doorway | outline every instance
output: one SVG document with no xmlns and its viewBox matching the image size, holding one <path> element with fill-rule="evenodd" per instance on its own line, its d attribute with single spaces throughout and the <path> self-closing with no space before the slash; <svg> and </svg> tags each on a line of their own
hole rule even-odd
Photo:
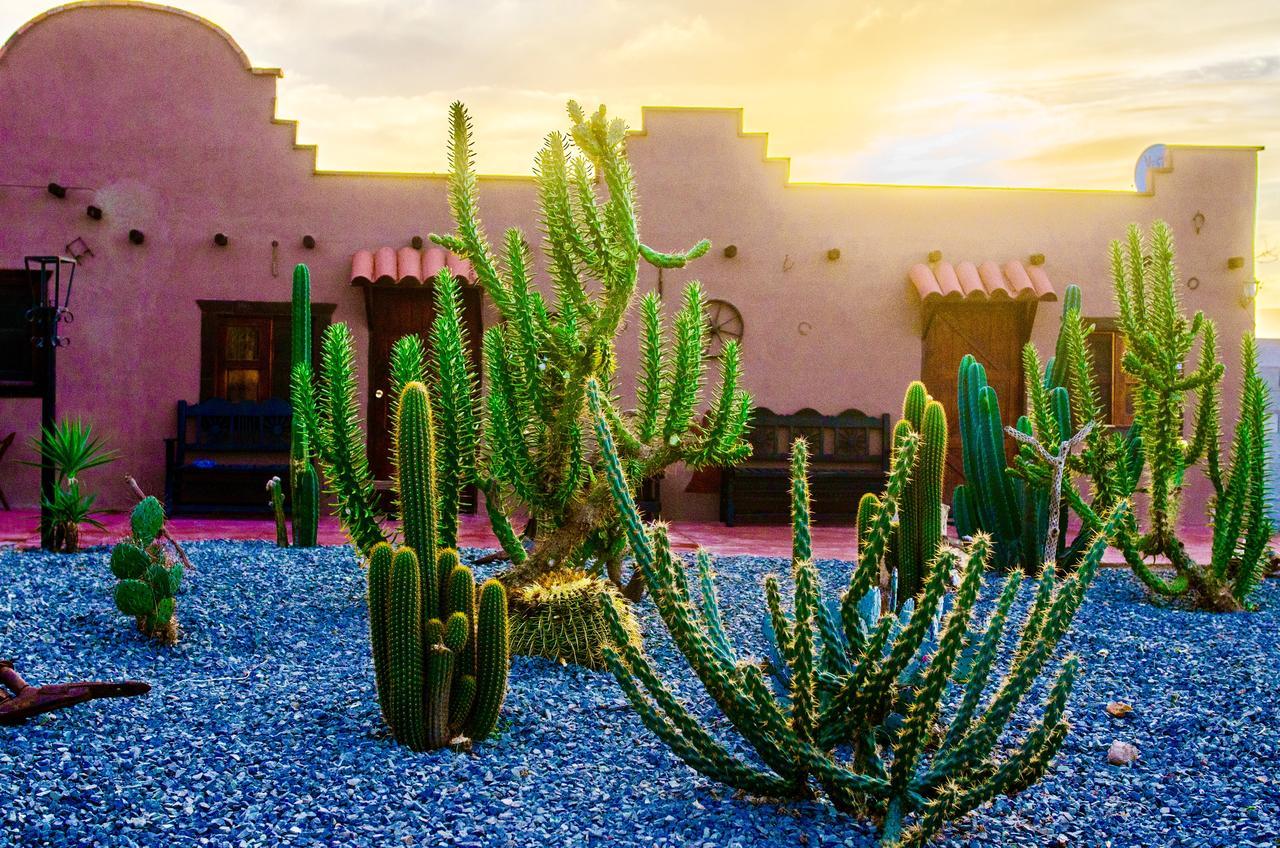
<svg viewBox="0 0 1280 848">
<path fill-rule="evenodd" d="M 949 503 L 955 486 L 964 481 L 959 428 L 957 375 L 960 361 L 967 354 L 971 354 L 985 367 L 989 385 L 997 392 L 1003 424 L 1014 425 L 1024 409 L 1024 386 L 1021 365 L 1021 350 L 1029 339 L 1035 312 L 1035 303 L 942 303 L 925 316 L 925 331 L 922 343 L 921 378 L 931 395 L 943 404 L 946 411 L 950 435 L 943 498 Z M 1013 441 L 1006 438 L 1006 447 Z"/>
<path fill-rule="evenodd" d="M 430 330 L 435 313 L 434 285 L 416 286 L 374 286 L 367 290 L 367 305 L 370 334 L 369 347 L 368 445 L 371 468 L 377 481 L 386 481 L 392 478 L 393 466 L 390 454 L 390 438 L 389 399 L 390 383 L 389 364 L 391 348 L 402 336 L 417 334 L 430 352 Z M 469 350 L 473 372 L 478 374 L 482 328 L 480 288 L 463 285 L 462 290 L 464 328 L 468 334 Z M 464 497 L 470 504 L 474 504 L 474 493 Z"/>
</svg>

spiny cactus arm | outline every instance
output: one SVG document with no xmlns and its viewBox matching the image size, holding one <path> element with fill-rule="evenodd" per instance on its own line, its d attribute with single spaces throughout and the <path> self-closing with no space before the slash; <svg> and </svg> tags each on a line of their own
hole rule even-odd
<svg viewBox="0 0 1280 848">
<path fill-rule="evenodd" d="M 442 268 L 436 278 L 436 314 L 431 331 L 433 357 L 431 367 L 437 410 L 437 451 L 441 466 L 451 471 L 436 481 L 441 501 L 440 544 L 445 547 L 457 547 L 457 506 L 463 488 L 475 479 L 478 432 L 476 416 L 476 382 L 469 360 L 467 332 L 464 325 L 461 286 L 447 268 Z"/>
<path fill-rule="evenodd" d="M 586 311 L 588 304 L 582 281 L 579 275 L 577 257 L 584 253 L 586 245 L 575 224 L 570 191 L 569 165 L 564 136 L 557 131 L 549 134 L 536 159 L 534 175 L 538 190 L 545 245 L 557 299 L 561 302 L 572 302 L 579 311 Z"/>
<path fill-rule="evenodd" d="M 1005 536 L 1016 535 L 1020 523 L 1016 501 L 1011 482 L 1005 472 L 1007 462 L 1004 445 L 1004 433 L 998 398 L 994 389 L 985 385 L 978 391 L 977 402 L 978 448 L 980 452 L 977 465 L 979 483 L 987 493 L 993 504 L 997 523 L 995 530 Z"/>
<path fill-rule="evenodd" d="M 1037 438 L 1047 444 L 1055 447 L 1060 438 L 1049 397 L 1049 390 L 1045 385 L 1042 376 L 1042 368 L 1035 346 L 1029 342 L 1022 349 L 1022 363 L 1027 404 L 1033 432 Z"/>
<path fill-rule="evenodd" d="M 792 640 L 792 620 L 782 607 L 781 594 L 777 574 L 768 574 L 763 581 L 765 593 L 766 608 L 773 641 L 779 656 L 789 668 L 791 664 Z"/>
<path fill-rule="evenodd" d="M 457 235 L 431 235 L 432 241 L 467 259 L 471 264 L 480 283 L 504 317 L 512 317 L 514 308 L 507 283 L 500 277 L 496 259 L 490 249 L 478 211 L 478 182 L 474 167 L 474 152 L 469 115 L 461 102 L 455 101 L 450 106 L 450 138 L 448 154 L 450 173 L 448 184 L 449 205 L 457 226 Z"/>
<path fill-rule="evenodd" d="M 385 538 L 380 526 L 373 481 L 365 447 L 366 441 L 361 424 L 354 368 L 354 343 L 347 325 L 339 323 L 328 326 L 323 338 L 322 351 L 321 387 L 318 394 L 316 430 L 319 436 L 316 447 L 330 487 L 338 500 L 338 515 L 358 551 L 366 552 Z"/>
<path fill-rule="evenodd" d="M 446 747 L 452 738 L 449 717 L 450 698 L 454 676 L 455 653 L 443 644 L 434 644 L 427 647 L 427 653 L 425 677 L 426 697 L 426 746 L 433 750 Z"/>
<path fill-rule="evenodd" d="M 961 700 L 952 719 L 941 747 L 943 751 L 949 749 L 967 733 L 979 706 L 993 667 L 998 656 L 1005 625 L 1022 581 L 1022 571 L 1013 569 L 1009 574 L 994 609 L 988 618 L 967 673 Z"/>
<path fill-rule="evenodd" d="M 459 563 L 456 551 L 442 551 L 438 561 L 438 569 L 447 579 L 444 595 L 444 613 L 451 616 L 457 613 L 464 615 L 467 627 L 467 636 L 464 647 L 458 658 L 459 677 L 465 674 L 474 675 L 478 624 L 476 606 L 476 592 L 474 576 L 470 568 Z M 451 724 L 457 725 L 458 721 L 451 719 Z"/>
<path fill-rule="evenodd" d="M 597 279 L 604 279 L 611 274 L 609 251 L 606 234 L 595 194 L 593 174 L 586 159 L 576 156 L 572 158 L 573 208 L 575 225 L 583 238 L 574 242 L 579 261 L 584 264 Z"/>
<path fill-rule="evenodd" d="M 960 817 L 1001 794 L 1011 795 L 1041 779 L 1060 749 L 1069 728 L 1064 718 L 1066 705 L 1078 670 L 1078 660 L 1070 657 L 1063 665 L 1050 692 L 1042 719 L 1030 731 L 1019 748 L 977 783 L 949 779 L 921 811 L 920 819 L 904 832 L 900 841 L 887 843 L 896 846 L 916 846 L 920 848 L 929 843 L 946 822 Z"/>
<path fill-rule="evenodd" d="M 521 501 L 536 507 L 542 506 L 542 495 L 537 486 L 535 468 L 524 433 L 518 424 L 521 420 L 516 403 L 516 391 L 507 359 L 506 346 L 501 327 L 495 327 L 485 331 L 483 345 L 485 369 L 489 382 L 489 391 L 486 399 L 488 415 L 483 429 L 490 437 L 490 469 L 495 477 L 510 486 Z"/>
<path fill-rule="evenodd" d="M 862 640 L 854 664 L 855 670 L 823 708 L 818 723 L 818 744 L 825 750 L 850 742 L 866 725 L 860 722 L 865 706 L 860 704 L 860 699 L 866 697 L 873 680 L 877 677 L 884 661 L 884 651 L 892 635 L 895 617 L 891 615 L 882 616 L 868 637 Z M 846 618 L 846 633 L 851 628 Z M 875 754 L 873 750 L 864 753 Z"/>
<path fill-rule="evenodd" d="M 486 738 L 494 731 L 506 695 L 510 661 L 507 596 L 502 584 L 495 579 L 485 581 L 479 593 L 477 634 L 476 639 L 476 691 L 473 710 L 466 728 L 469 736 L 477 742 Z"/>
<path fill-rule="evenodd" d="M 411 382 L 425 383 L 427 378 L 425 349 L 421 338 L 415 333 L 398 338 L 391 347 L 388 364 L 388 421 L 397 421 L 399 399 L 405 387 Z"/>
<path fill-rule="evenodd" d="M 484 493 L 485 509 L 491 528 L 503 551 L 515 566 L 527 560 L 528 555 L 512 525 L 506 512 L 503 507 L 501 494 L 498 485 L 493 480 L 480 487 Z"/>
<path fill-rule="evenodd" d="M 916 434 L 911 433 L 901 439 L 895 439 L 890 471 L 880 504 L 865 541 L 860 543 L 860 557 L 842 601 L 842 619 L 845 623 L 846 637 L 851 645 L 861 644 L 861 634 L 850 630 L 850 625 L 858 620 L 856 606 L 874 586 L 879 586 L 879 570 L 888 542 L 893 516 L 897 510 L 899 498 L 915 463 L 919 439 Z"/>
<path fill-rule="evenodd" d="M 703 239 L 685 251 L 670 253 L 659 252 L 643 244 L 639 244 L 639 255 L 652 266 L 663 269 L 670 269 L 683 268 L 690 262 L 705 255 L 711 247 L 711 241 Z"/>
<path fill-rule="evenodd" d="M 724 628 L 710 553 L 700 548 L 695 555 L 699 578 L 701 601 L 701 618 L 703 626 L 714 650 L 721 655 L 725 664 L 730 666 L 736 663 L 737 659 Z"/>
<path fill-rule="evenodd" d="M 740 348 L 736 340 L 726 344 L 720 355 L 720 388 L 707 425 L 700 433 L 695 447 L 686 457 L 686 462 L 694 468 L 717 464 L 732 464 L 743 447 L 749 448 L 742 440 L 746 422 L 739 414 L 742 407 L 742 392 L 739 388 L 741 374 L 740 357 Z"/>
<path fill-rule="evenodd" d="M 510 291 L 515 312 L 509 319 L 509 331 L 504 335 L 510 360 L 508 370 L 513 388 L 511 405 L 519 413 L 521 421 L 545 421 L 550 415 L 543 392 L 544 374 L 548 364 L 544 358 L 546 329 L 538 319 L 545 310 L 541 295 L 533 286 L 533 259 L 521 232 L 514 227 L 505 231 L 505 247 L 504 260 L 510 282 Z"/>
<path fill-rule="evenodd" d="M 769 797 L 791 797 L 802 793 L 803 786 L 739 760 L 705 730 L 664 685 L 644 656 L 628 641 L 619 641 L 626 659 L 610 645 L 603 648 L 606 663 L 646 727 L 668 745 L 677 756 L 689 766 L 715 780 L 744 791 Z M 608 610 L 613 604 L 605 604 L 604 608 L 616 641 L 630 638 L 619 621 L 615 626 L 616 613 Z M 640 689 L 642 684 L 650 696 Z"/>
<path fill-rule="evenodd" d="M 412 549 L 402 548 L 394 553 L 390 568 L 389 587 L 387 591 L 387 648 L 390 710 L 387 719 L 397 740 L 414 750 L 423 750 L 426 745 L 426 718 L 423 687 L 424 651 L 420 593 L 421 585 L 417 556 Z"/>
<path fill-rule="evenodd" d="M 1240 553 L 1240 565 L 1236 574 L 1232 591 L 1236 599 L 1242 606 L 1246 606 L 1252 593 L 1259 587 L 1264 570 L 1265 550 L 1275 529 L 1267 512 L 1267 504 L 1271 501 L 1265 458 L 1273 455 L 1268 430 L 1265 424 L 1269 399 L 1267 386 L 1257 371 L 1257 357 L 1256 344 L 1251 336 L 1246 336 L 1243 360 L 1246 386 L 1245 391 L 1244 412 L 1238 426 L 1246 427 L 1252 439 L 1252 451 L 1246 454 L 1251 470 L 1251 484 L 1246 494 L 1248 505 L 1246 509 L 1247 528 Z"/>
<path fill-rule="evenodd" d="M 687 432 L 692 422 L 692 416 L 703 381 L 705 345 L 705 322 L 703 295 L 700 284 L 693 282 L 686 287 L 683 306 L 675 321 L 675 348 L 670 393 L 662 432 L 664 442 L 672 446 Z"/>
<path fill-rule="evenodd" d="M 1141 552 L 1134 547 L 1126 545 L 1121 549 L 1127 564 L 1143 584 L 1156 594 L 1166 597 L 1177 597 L 1186 593 L 1189 588 L 1189 580 L 1185 574 L 1177 574 L 1169 579 L 1165 579 L 1147 564 Z"/>
<path fill-rule="evenodd" d="M 807 475 L 809 448 L 806 438 L 800 437 L 793 440 L 790 464 L 791 496 L 790 503 L 792 538 L 792 562 L 796 564 L 810 560 L 812 556 L 810 497 Z"/>
<path fill-rule="evenodd" d="M 792 636 L 793 649 L 791 653 L 791 728 L 801 744 L 812 742 L 818 706 L 816 675 L 814 626 L 820 599 L 820 591 L 817 572 L 811 560 L 795 560 L 793 567 L 795 621 Z"/>
<path fill-rule="evenodd" d="M 942 699 L 969 629 L 974 605 L 977 599 L 987 561 L 989 538 L 982 536 L 975 540 L 968 554 L 963 578 L 955 596 L 955 602 L 945 621 L 937 647 L 925 670 L 923 683 L 917 691 L 894 749 L 894 758 L 891 770 L 891 785 L 895 794 L 900 794 L 913 787 L 917 765 L 922 757 L 932 726 L 940 711 Z M 954 553 L 948 552 L 939 556 L 934 569 L 950 569 L 959 561 Z"/>
<path fill-rule="evenodd" d="M 661 318 L 661 302 L 655 291 L 644 294 L 640 302 L 640 366 L 637 384 L 637 417 L 636 436 L 641 442 L 648 443 L 656 436 L 660 413 L 668 400 L 669 376 L 665 353 L 666 341 Z"/>
<path fill-rule="evenodd" d="M 396 487 L 400 502 L 403 537 L 406 545 L 417 553 L 423 578 L 423 619 L 437 616 L 440 608 L 440 581 L 436 571 L 436 558 L 439 547 L 437 522 L 438 498 L 436 487 L 436 465 L 432 403 L 425 385 L 419 382 L 412 382 L 405 386 L 400 399 L 395 427 L 395 455 Z"/>
</svg>

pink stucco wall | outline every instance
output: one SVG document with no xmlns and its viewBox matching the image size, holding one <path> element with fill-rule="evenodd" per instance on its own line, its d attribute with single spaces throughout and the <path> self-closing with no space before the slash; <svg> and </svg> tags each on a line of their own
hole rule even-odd
<svg viewBox="0 0 1280 848">
<path fill-rule="evenodd" d="M 190 15 L 136 3 L 73 5 L 37 20 L 11 38 L 0 54 L 0 182 L 35 188 L 0 188 L 0 268 L 20 268 L 24 254 L 59 253 L 78 235 L 94 250 L 78 272 L 72 347 L 60 356 L 60 412 L 89 415 L 125 458 L 103 476 L 130 470 L 150 491 L 161 489 L 163 437 L 172 434 L 174 402 L 199 395 L 199 298 L 287 300 L 292 263 L 306 261 L 313 273 L 314 300 L 334 302 L 362 346 L 367 332 L 361 293 L 347 285 L 351 252 L 450 228 L 441 176 L 315 172 L 313 148 L 296 146 L 293 124 L 274 119 L 275 72 L 255 72 L 227 34 Z M 1105 246 L 1131 221 L 1169 220 L 1175 230 L 1183 272 L 1202 281 L 1183 300 L 1217 320 L 1227 348 L 1226 422 L 1235 418 L 1236 341 L 1253 327 L 1253 311 L 1238 303 L 1242 283 L 1253 277 L 1256 149 L 1173 147 L 1148 193 L 789 183 L 785 161 L 766 159 L 766 137 L 742 132 L 738 110 L 650 108 L 629 144 L 639 183 L 645 241 L 665 250 L 708 236 L 718 248 L 688 270 L 665 273 L 664 291 L 675 296 L 686 279 L 700 278 L 711 296 L 731 301 L 745 317 L 745 382 L 760 403 L 782 412 L 810 406 L 832 414 L 853 406 L 874 413 L 898 408 L 905 383 L 920 374 L 920 309 L 906 270 L 936 248 L 949 260 L 1005 261 L 1042 253 L 1055 286 L 1080 283 L 1091 315 L 1113 312 Z M 483 179 L 481 201 L 490 233 L 515 225 L 536 233 L 534 190 L 527 178 Z M 687 475 L 676 471 L 664 483 L 664 505 L 673 517 L 712 517 L 716 496 L 684 494 Z M 0 430 L 16 429 L 23 440 L 37 430 L 38 400 L 0 398 Z M 17 505 L 35 502 L 38 472 L 6 461 L 0 483 Z M 1033 338 L 1044 350 L 1052 345 L 1061 306 L 1048 302 L 1039 308 Z M 633 328 L 618 346 L 626 386 L 636 362 Z M 42 189 L 50 180 L 86 189 L 59 201 Z M 120 506 L 126 497 L 113 483 L 104 483 L 103 504 Z M 279 276 L 271 275 L 271 240 L 280 241 Z M 130 245 L 126 233 L 135 227 L 147 233 L 144 246 Z M 1204 487 L 1197 481 L 1189 515 L 1198 515 Z M 642 269 L 641 289 L 656 286 L 656 270 Z M 103 221 L 85 217 L 88 202 L 105 209 Z M 211 244 L 217 230 L 231 235 L 229 248 Z M 315 251 L 300 246 L 304 232 L 318 238 Z M 723 258 L 719 246 L 737 244 L 737 257 Z M 1198 235 L 1191 220 L 1198 211 L 1206 222 Z M 1241 269 L 1227 269 L 1231 256 L 1245 257 Z"/>
</svg>

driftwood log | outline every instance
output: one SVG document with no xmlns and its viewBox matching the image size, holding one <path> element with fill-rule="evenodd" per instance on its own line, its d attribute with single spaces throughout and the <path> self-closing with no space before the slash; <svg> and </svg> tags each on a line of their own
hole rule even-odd
<svg viewBox="0 0 1280 848">
<path fill-rule="evenodd" d="M 148 693 L 151 688 L 149 684 L 139 681 L 105 682 L 77 682 L 38 686 L 29 685 L 15 669 L 11 660 L 0 660 L 0 725 L 17 725 L 34 716 L 93 700 L 101 698 L 131 697 Z"/>
</svg>

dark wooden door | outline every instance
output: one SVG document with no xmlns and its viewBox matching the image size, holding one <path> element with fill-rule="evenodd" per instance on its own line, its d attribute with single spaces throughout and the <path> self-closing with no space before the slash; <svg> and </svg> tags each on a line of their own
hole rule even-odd
<svg viewBox="0 0 1280 848">
<path fill-rule="evenodd" d="M 429 350 L 431 324 L 434 318 L 434 286 L 401 287 L 374 287 L 369 293 L 369 370 L 370 376 L 368 413 L 369 453 L 371 466 L 377 480 L 388 480 L 392 477 L 393 464 L 390 457 L 389 382 L 389 366 L 390 352 L 395 341 L 406 335 L 418 334 Z M 482 330 L 480 292 L 477 288 L 463 287 L 464 323 L 468 333 L 473 370 L 478 362 Z"/>
<path fill-rule="evenodd" d="M 949 502 L 955 486 L 964 481 L 958 418 L 957 374 L 960 361 L 965 354 L 972 354 L 986 369 L 988 382 L 998 394 L 1003 422 L 1007 425 L 1014 424 L 1024 408 L 1024 387 L 1021 369 L 1021 351 L 1029 337 L 1032 316 L 1024 303 L 1000 304 L 955 304 L 939 306 L 928 325 L 922 346 L 922 379 L 931 395 L 943 403 L 946 410 L 950 436 L 944 497 Z M 1006 439 L 1006 449 L 1012 451 L 1012 440 Z"/>
</svg>

